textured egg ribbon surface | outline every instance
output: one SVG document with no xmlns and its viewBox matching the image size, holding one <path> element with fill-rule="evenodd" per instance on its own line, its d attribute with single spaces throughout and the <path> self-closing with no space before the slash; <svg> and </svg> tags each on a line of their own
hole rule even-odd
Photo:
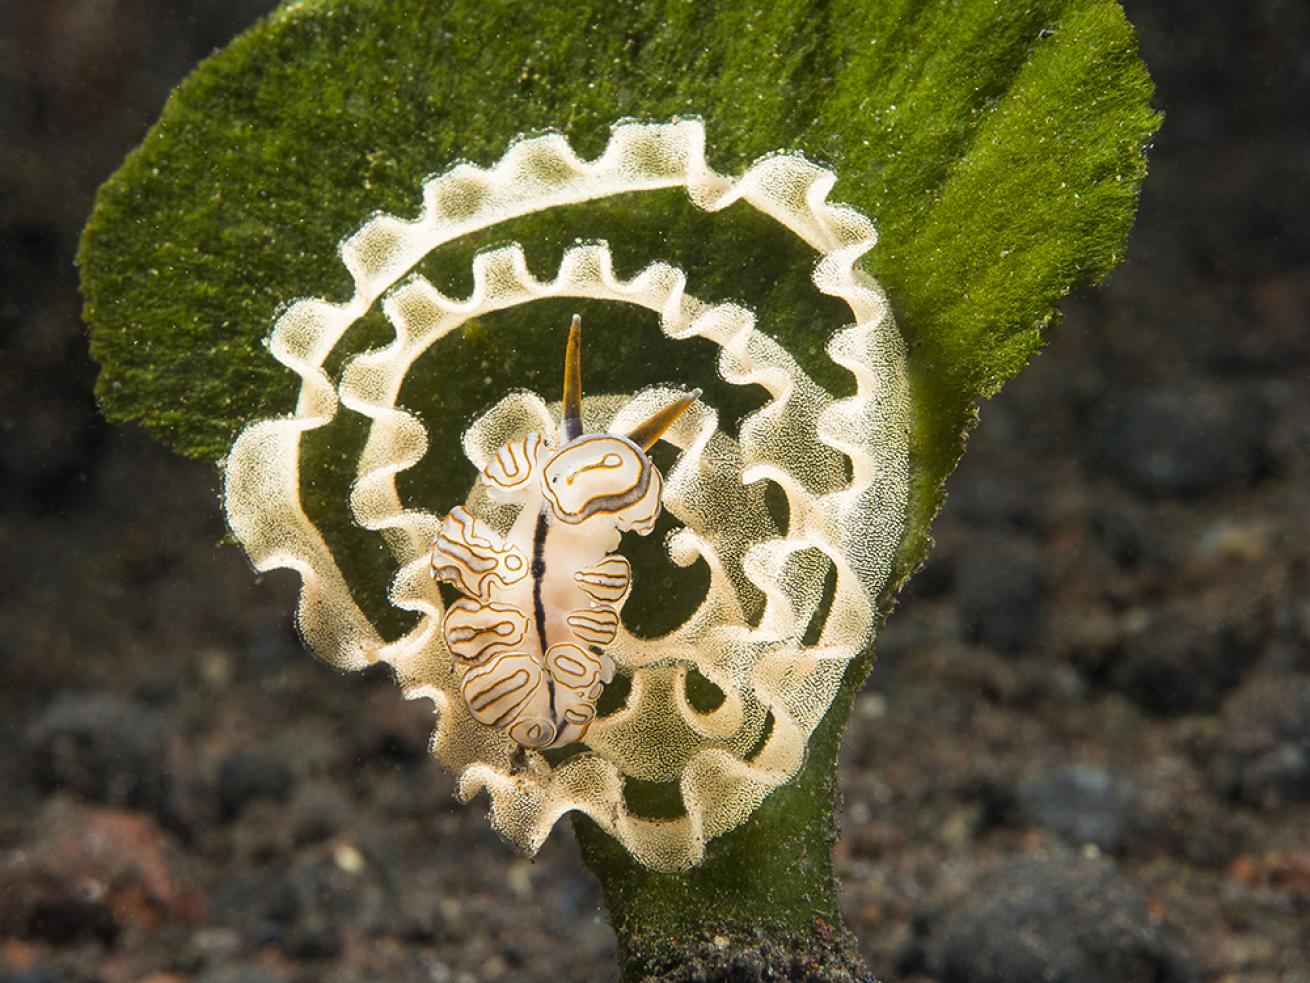
<svg viewBox="0 0 1310 983">
<path fill-rule="evenodd" d="M 225 465 L 225 501 L 230 526 L 258 570 L 293 568 L 302 578 L 297 617 L 305 641 L 324 661 L 350 670 L 387 662 L 410 698 L 431 698 L 437 710 L 433 752 L 456 775 L 461 798 L 489 792 L 493 827 L 526 852 L 536 852 L 561 814 L 584 811 L 648 867 L 673 871 L 697 864 L 709 840 L 744 822 L 768 794 L 800 770 L 808 738 L 833 702 L 849 663 L 873 641 L 875 599 L 886 584 L 902 537 L 909 491 L 910 405 L 903 346 L 881 289 L 857 264 L 876 240 L 868 217 L 827 199 L 837 177 L 798 154 L 781 152 L 762 158 L 736 178 L 715 173 L 706 161 L 706 130 L 698 120 L 663 123 L 617 122 L 601 157 L 583 161 L 558 133 L 521 140 L 489 169 L 461 163 L 422 185 L 423 207 L 415 220 L 376 215 L 342 242 L 341 257 L 355 285 L 349 301 L 297 300 L 279 318 L 269 339 L 270 354 L 302 378 L 295 414 L 252 424 L 238 436 Z M 587 298 L 652 310 L 666 338 L 704 338 L 719 346 L 718 374 L 733 386 L 761 386 L 770 398 L 729 437 L 712 405 L 697 403 L 663 436 L 679 453 L 664 479 L 663 506 L 681 525 L 667 541 L 668 563 L 680 568 L 703 562 L 710 575 L 705 597 L 682 624 L 658 638 L 639 638 L 622 626 L 606 651 L 632 685 L 621 708 L 593 722 L 581 751 L 555 763 L 472 719 L 459 692 L 460 674 L 441 638 L 444 603 L 428 572 L 428 553 L 443 516 L 403 502 L 395 478 L 428 454 L 454 456 L 462 449 L 430 446 L 423 422 L 396 402 L 408 372 L 433 343 L 482 315 L 551 298 Z M 691 293 L 682 270 L 656 257 L 632 279 L 619 279 L 605 241 L 567 249 L 553 279 L 536 279 L 516 242 L 475 255 L 469 297 L 446 297 L 412 269 L 426 256 L 456 239 L 519 217 L 594 200 L 681 187 L 694 206 L 712 214 L 741 202 L 774 220 L 779 237 L 797 236 L 815 252 L 814 289 L 846 303 L 852 322 L 826 339 L 826 355 L 854 378 L 854 395 L 836 398 L 809 378 L 787 350 L 758 329 L 755 313 L 735 303 L 704 303 Z M 353 598 L 343 567 L 300 499 L 305 435 L 332 422 L 342 406 L 367 418 L 368 430 L 349 504 L 355 523 L 382 536 L 397 566 L 389 597 L 418 621 L 399 638 L 384 638 Z M 480 470 L 505 444 L 558 430 L 558 412 L 532 393 L 514 392 L 499 401 L 464 432 L 462 453 Z M 624 433 L 682 392 L 656 385 L 638 392 L 587 397 L 582 405 L 588 429 Z M 379 305 L 395 335 L 387 345 L 350 358 L 334 373 L 332 355 L 349 329 Z M 626 780 L 677 784 L 686 811 L 672 819 L 638 815 L 624 798 Z M 708 713 L 694 708 L 686 693 L 692 668 L 723 691 L 723 701 Z M 514 518 L 471 488 L 468 509 L 502 533 Z M 775 523 L 764 497 L 770 481 L 786 496 L 785 533 Z M 745 598 L 761 596 L 764 609 L 750 613 Z"/>
</svg>

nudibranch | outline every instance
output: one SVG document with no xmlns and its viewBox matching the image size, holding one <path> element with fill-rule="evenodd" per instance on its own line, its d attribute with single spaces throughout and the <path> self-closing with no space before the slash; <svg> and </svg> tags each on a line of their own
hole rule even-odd
<svg viewBox="0 0 1310 983">
<path fill-rule="evenodd" d="M 614 662 L 603 650 L 617 635 L 620 611 L 631 587 L 631 564 L 615 552 L 622 532 L 650 533 L 660 512 L 663 481 L 647 452 L 701 393 L 698 389 L 663 407 L 626 435 L 583 432 L 581 377 L 581 318 L 574 314 L 566 346 L 562 414 L 556 448 L 536 431 L 499 449 L 481 471 L 481 480 L 491 500 L 522 508 L 507 536 L 494 532 L 459 505 L 446 516 L 435 539 L 430 558 L 431 576 L 454 586 L 463 595 L 446 610 L 441 632 L 461 675 L 460 691 L 472 717 L 481 724 L 503 730 L 516 744 L 529 749 L 560 747 L 582 740 L 596 714 L 596 700 L 614 673 Z"/>
</svg>

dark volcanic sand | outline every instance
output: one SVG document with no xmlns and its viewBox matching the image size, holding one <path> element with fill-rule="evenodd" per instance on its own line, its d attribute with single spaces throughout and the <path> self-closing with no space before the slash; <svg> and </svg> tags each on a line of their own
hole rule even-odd
<svg viewBox="0 0 1310 983">
<path fill-rule="evenodd" d="M 1100 290 L 1070 299 L 1046 355 L 990 404 L 937 529 L 938 548 L 881 638 L 881 661 L 857 706 L 842 766 L 844 837 L 836 849 L 848 920 L 875 971 L 889 981 L 1310 981 L 1310 160 L 1308 10 L 1294 3 L 1130 3 L 1168 120 L 1159 138 L 1128 263 Z M 269 6 L 266 0 L 0 0 L 0 658 L 6 751 L 0 758 L 0 983 L 614 979 L 611 933 L 564 823 L 533 863 L 514 856 L 425 754 L 428 711 L 403 701 L 383 672 L 341 677 L 303 653 L 290 626 L 295 577 L 252 577 L 239 551 L 223 545 L 214 469 L 176 458 L 135 431 L 97 421 L 71 256 L 95 188 L 145 131 L 169 89 L 199 58 Z"/>
</svg>

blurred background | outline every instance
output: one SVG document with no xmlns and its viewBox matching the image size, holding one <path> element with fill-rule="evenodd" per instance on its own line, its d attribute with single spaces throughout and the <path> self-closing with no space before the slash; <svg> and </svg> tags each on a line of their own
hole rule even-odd
<svg viewBox="0 0 1310 983">
<path fill-rule="evenodd" d="M 843 837 L 836 849 L 848 921 L 885 981 L 1310 981 L 1310 124 L 1310 8 L 1293 0 L 1196 4 L 1128 1 L 1165 113 L 1127 262 L 1098 290 L 1070 297 L 1049 348 L 1020 379 L 988 404 L 936 531 L 938 547 L 880 638 L 880 662 L 858 703 L 842 756 Z M 96 188 L 146 132 L 171 88 L 201 59 L 273 6 L 271 0 L 0 0 L 0 766 L 0 983 L 352 981 L 612 980 L 616 970 L 599 897 L 563 823 L 534 862 L 514 856 L 426 754 L 429 711 L 404 702 L 384 672 L 341 677 L 302 652 L 293 630 L 294 575 L 253 576 L 238 549 L 224 545 L 216 472 L 97 417 L 72 256 Z"/>
</svg>

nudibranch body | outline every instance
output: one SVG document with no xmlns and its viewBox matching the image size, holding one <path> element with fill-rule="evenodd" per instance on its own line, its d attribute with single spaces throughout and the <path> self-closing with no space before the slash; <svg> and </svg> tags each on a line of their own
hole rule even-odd
<svg viewBox="0 0 1310 983">
<path fill-rule="evenodd" d="M 481 479 L 492 500 L 522 507 L 507 535 L 497 534 L 460 505 L 449 513 L 436 536 L 430 559 L 432 577 L 451 583 L 463 596 L 448 608 L 442 624 L 443 636 L 462 676 L 461 693 L 475 721 L 503 730 L 516 744 L 537 750 L 581 741 L 595 715 L 597 698 L 614 673 L 614 662 L 603 650 L 617 635 L 620 611 L 631 587 L 631 565 L 614 551 L 624 530 L 648 535 L 660 513 L 663 481 L 646 452 L 699 395 L 698 389 L 657 412 L 628 435 L 581 432 L 580 318 L 574 316 L 566 349 L 563 409 L 557 450 L 537 431 L 499 449 L 482 470 Z"/>
</svg>

